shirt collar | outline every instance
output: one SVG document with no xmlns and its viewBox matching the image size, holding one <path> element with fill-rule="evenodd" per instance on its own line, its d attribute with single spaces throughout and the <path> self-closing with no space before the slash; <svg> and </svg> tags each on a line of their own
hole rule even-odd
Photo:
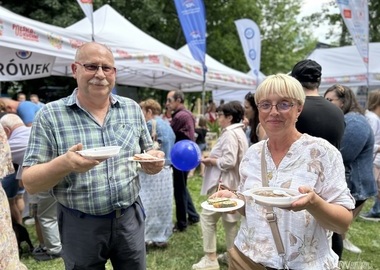
<svg viewBox="0 0 380 270">
<path fill-rule="evenodd" d="M 75 105 L 76 105 L 79 107 L 81 107 L 79 102 L 77 98 L 78 88 L 75 88 L 72 94 L 69 96 L 68 97 L 65 102 L 65 105 L 69 107 Z M 111 105 L 113 106 L 117 106 L 117 103 L 118 105 L 120 101 L 120 97 L 111 93 L 110 96 Z"/>
</svg>

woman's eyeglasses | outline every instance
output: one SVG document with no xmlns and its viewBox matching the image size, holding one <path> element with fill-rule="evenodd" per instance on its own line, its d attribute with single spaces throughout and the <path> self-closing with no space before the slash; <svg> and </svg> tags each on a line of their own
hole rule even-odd
<svg viewBox="0 0 380 270">
<path fill-rule="evenodd" d="M 333 99 L 331 98 L 326 98 L 327 101 L 332 102 L 338 100 L 340 99 L 338 98 Z"/>
<path fill-rule="evenodd" d="M 285 101 L 283 101 L 273 105 L 269 102 L 262 102 L 257 104 L 258 109 L 262 112 L 270 112 L 274 106 L 275 106 L 278 112 L 285 112 L 290 110 L 295 104 Z"/>
<path fill-rule="evenodd" d="M 85 71 L 95 74 L 98 70 L 100 68 L 101 68 L 104 74 L 109 75 L 113 74 L 116 72 L 116 68 L 111 66 L 103 65 L 88 64 L 84 64 L 77 62 L 74 63 L 77 64 L 83 67 L 84 67 Z"/>
</svg>

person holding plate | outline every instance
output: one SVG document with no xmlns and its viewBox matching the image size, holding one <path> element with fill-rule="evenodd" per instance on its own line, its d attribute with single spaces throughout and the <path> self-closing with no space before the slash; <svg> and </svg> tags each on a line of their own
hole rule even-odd
<svg viewBox="0 0 380 270">
<path fill-rule="evenodd" d="M 236 193 L 225 190 L 215 193 L 210 197 L 224 197 L 245 199 L 245 205 L 238 210 L 243 216 L 240 228 L 234 243 L 234 247 L 229 250 L 229 270 L 256 269 L 306 269 L 310 270 L 331 269 L 338 269 L 338 257 L 330 247 L 328 237 L 330 231 L 341 233 L 347 232 L 353 218 L 352 211 L 355 206 L 354 200 L 350 194 L 345 178 L 345 172 L 342 157 L 338 149 L 325 140 L 298 132 L 295 125 L 302 110 L 305 99 L 305 94 L 301 85 L 295 78 L 284 74 L 270 75 L 259 85 L 255 93 L 255 100 L 259 110 L 259 118 L 268 138 L 251 146 L 246 153 L 240 165 L 240 172 L 241 182 Z M 263 205 L 253 199 L 249 194 L 250 190 L 259 188 L 264 185 L 276 189 L 289 189 L 290 194 L 300 193 L 306 195 L 297 199 L 285 208 L 274 207 L 269 204 Z M 272 197 L 274 203 L 277 197 Z"/>
<path fill-rule="evenodd" d="M 217 120 L 222 130 L 221 134 L 212 150 L 207 158 L 203 158 L 202 162 L 205 166 L 205 172 L 201 191 L 201 195 L 209 195 L 215 192 L 217 189 L 224 188 L 236 190 L 240 182 L 239 171 L 239 165 L 248 147 L 248 142 L 243 127 L 244 108 L 239 101 L 231 101 L 218 107 L 217 116 Z M 203 239 L 203 247 L 205 254 L 198 263 L 193 265 L 191 269 L 210 269 L 215 270 L 219 269 L 219 265 L 216 252 L 216 227 L 219 219 L 222 218 L 222 222 L 225 232 L 227 250 L 233 247 L 233 243 L 238 229 L 238 222 L 240 219 L 240 214 L 236 212 L 234 213 L 223 213 L 205 209 L 203 208 L 201 214 L 201 223 Z M 219 259 L 224 262 L 226 261 L 226 254 L 221 254 Z"/>
<path fill-rule="evenodd" d="M 22 180 L 27 191 L 32 194 L 43 191 L 49 190 L 58 201 L 58 221 L 63 250 L 63 257 L 66 269 L 104 269 L 109 258 L 114 270 L 129 269 L 146 270 L 146 253 L 144 237 L 144 211 L 139 197 L 140 185 L 138 175 L 139 162 L 127 160 L 136 154 L 144 151 L 159 158 L 164 158 L 164 152 L 152 149 L 153 143 L 145 122 L 144 116 L 139 105 L 131 99 L 112 94 L 112 90 L 115 85 L 116 75 L 115 61 L 111 50 L 101 43 L 89 42 L 79 47 L 75 56 L 75 62 L 70 65 L 78 86 L 70 96 L 47 104 L 38 113 L 33 124 L 28 146 L 24 158 Z M 94 148 L 99 149 L 109 146 L 121 146 L 120 152 L 115 157 L 111 152 L 96 159 L 84 156 L 77 152 Z M 148 174 L 156 174 L 164 167 L 164 161 L 141 163 L 141 169 Z"/>
<path fill-rule="evenodd" d="M 145 241 L 148 249 L 152 247 L 167 248 L 169 238 L 172 234 L 173 220 L 173 179 L 171 165 L 171 158 L 170 153 L 175 141 L 175 135 L 169 123 L 160 117 L 161 111 L 161 107 L 159 103 L 151 98 L 140 102 L 140 104 L 149 130 L 153 140 L 158 143 L 158 147 L 165 153 L 165 166 L 158 174 L 152 175 L 148 174 L 143 171 L 139 172 L 140 181 L 141 187 L 140 196 L 143 203 L 146 215 L 145 230 Z"/>
</svg>

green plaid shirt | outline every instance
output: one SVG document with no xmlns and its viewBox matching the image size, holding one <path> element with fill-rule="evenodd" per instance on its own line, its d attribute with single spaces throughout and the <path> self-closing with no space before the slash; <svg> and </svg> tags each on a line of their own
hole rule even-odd
<svg viewBox="0 0 380 270">
<path fill-rule="evenodd" d="M 79 107 L 76 97 L 77 90 L 74 90 L 73 94 L 65 98 L 49 103 L 39 111 L 34 120 L 27 150 L 25 154 L 23 166 L 32 166 L 36 164 L 45 163 L 67 152 L 69 148 L 78 143 L 83 143 L 83 149 L 106 146 L 122 146 L 120 154 L 101 163 L 85 173 L 70 173 L 57 185 L 53 188 L 52 193 L 60 203 L 67 207 L 81 211 L 88 214 L 99 215 L 107 214 L 118 208 L 125 208 L 133 204 L 138 196 L 140 185 L 137 170 L 138 162 L 129 162 L 127 158 L 152 147 L 152 141 L 141 110 L 138 104 L 130 99 L 111 94 L 111 105 L 104 122 L 103 127 L 99 125 L 92 116 L 83 109 Z"/>
</svg>

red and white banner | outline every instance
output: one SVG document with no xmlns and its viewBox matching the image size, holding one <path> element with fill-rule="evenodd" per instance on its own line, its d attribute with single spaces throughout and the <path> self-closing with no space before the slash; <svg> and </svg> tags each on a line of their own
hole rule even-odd
<svg viewBox="0 0 380 270">
<path fill-rule="evenodd" d="M 369 23 L 368 4 L 368 0 L 336 0 L 337 3 L 340 9 L 341 15 L 349 31 L 362 58 L 364 63 L 368 70 L 368 60 L 369 54 L 368 50 L 369 34 Z"/>
<path fill-rule="evenodd" d="M 93 0 L 77 0 L 78 3 L 87 17 L 90 21 L 92 24 L 93 22 Z"/>
<path fill-rule="evenodd" d="M 36 53 L 28 51 L 19 50 L 11 49 L 13 48 L 0 47 L 0 81 L 9 81 L 24 80 L 45 77 L 50 76 L 54 65 L 55 57 Z"/>
</svg>

